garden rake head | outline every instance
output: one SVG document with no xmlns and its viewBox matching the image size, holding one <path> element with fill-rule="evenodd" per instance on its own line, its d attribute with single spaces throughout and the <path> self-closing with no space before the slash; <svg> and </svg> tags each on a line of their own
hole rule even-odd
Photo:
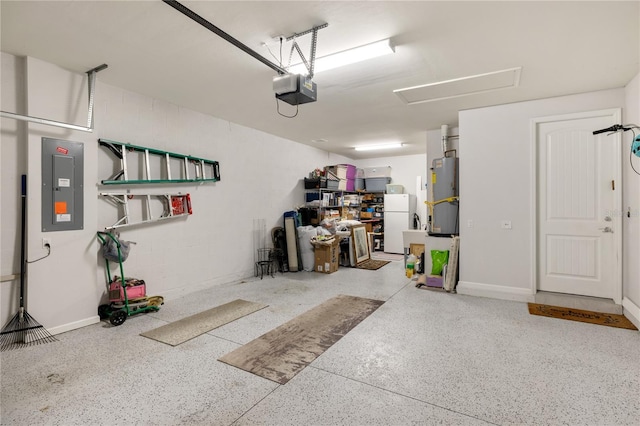
<svg viewBox="0 0 640 426">
<path fill-rule="evenodd" d="M 3 328 L 0 332 L 0 351 L 5 351 L 35 345 L 57 341 L 57 339 L 53 336 L 41 325 L 32 317 L 28 314 L 24 307 L 20 307 L 18 311 L 8 323 Z"/>
</svg>

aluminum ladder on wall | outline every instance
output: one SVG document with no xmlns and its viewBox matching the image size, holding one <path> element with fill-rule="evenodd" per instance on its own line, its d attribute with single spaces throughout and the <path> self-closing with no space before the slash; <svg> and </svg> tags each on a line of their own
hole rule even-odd
<svg viewBox="0 0 640 426">
<path fill-rule="evenodd" d="M 120 159 L 121 169 L 107 179 L 101 181 L 102 185 L 123 184 L 148 184 L 171 183 L 214 182 L 220 181 L 219 163 L 216 161 L 139 146 L 105 139 L 98 139 L 99 145 L 104 147 Z M 137 178 L 131 178 L 128 168 L 131 159 L 127 158 L 132 155 L 142 156 L 143 168 L 138 174 Z M 152 173 L 151 169 L 152 163 L 152 157 L 155 157 L 158 164 L 164 163 L 164 169 L 158 172 Z M 172 164 L 174 169 L 179 165 L 179 173 L 172 173 Z"/>
<path fill-rule="evenodd" d="M 121 218 L 112 225 L 105 228 L 107 230 L 111 230 L 169 219 L 188 216 L 192 213 L 190 194 L 141 194 L 119 193 L 108 193 L 104 192 L 99 194 L 121 208 L 123 213 Z M 128 202 L 138 199 L 143 203 L 140 209 L 140 219 L 132 218 L 132 210 Z M 154 217 L 154 202 L 157 206 L 157 213 Z"/>
</svg>

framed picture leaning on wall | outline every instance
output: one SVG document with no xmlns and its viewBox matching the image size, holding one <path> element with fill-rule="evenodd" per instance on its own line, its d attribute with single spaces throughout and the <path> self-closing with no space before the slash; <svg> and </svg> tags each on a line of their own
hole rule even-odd
<svg viewBox="0 0 640 426">
<path fill-rule="evenodd" d="M 356 263 L 357 264 L 369 259 L 370 257 L 367 240 L 367 234 L 365 225 L 356 225 L 351 227 L 351 237 L 353 245 L 353 249 Z"/>
</svg>

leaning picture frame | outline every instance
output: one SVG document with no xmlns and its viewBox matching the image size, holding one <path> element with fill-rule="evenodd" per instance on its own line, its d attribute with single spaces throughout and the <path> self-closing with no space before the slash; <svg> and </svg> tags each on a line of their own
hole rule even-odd
<svg viewBox="0 0 640 426">
<path fill-rule="evenodd" d="M 351 236 L 353 247 L 353 251 L 355 259 L 355 263 L 357 264 L 369 259 L 370 257 L 368 245 L 367 240 L 367 234 L 365 225 L 355 225 L 351 227 Z"/>
</svg>

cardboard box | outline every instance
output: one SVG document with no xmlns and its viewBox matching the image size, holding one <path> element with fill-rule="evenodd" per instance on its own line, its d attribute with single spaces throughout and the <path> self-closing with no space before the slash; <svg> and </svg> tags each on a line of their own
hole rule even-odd
<svg viewBox="0 0 640 426">
<path fill-rule="evenodd" d="M 315 257 L 315 271 L 322 273 L 332 273 L 338 271 L 340 250 L 339 247 L 339 241 L 337 238 L 328 243 L 318 242 L 314 243 L 315 251 L 314 249 Z"/>
</svg>

